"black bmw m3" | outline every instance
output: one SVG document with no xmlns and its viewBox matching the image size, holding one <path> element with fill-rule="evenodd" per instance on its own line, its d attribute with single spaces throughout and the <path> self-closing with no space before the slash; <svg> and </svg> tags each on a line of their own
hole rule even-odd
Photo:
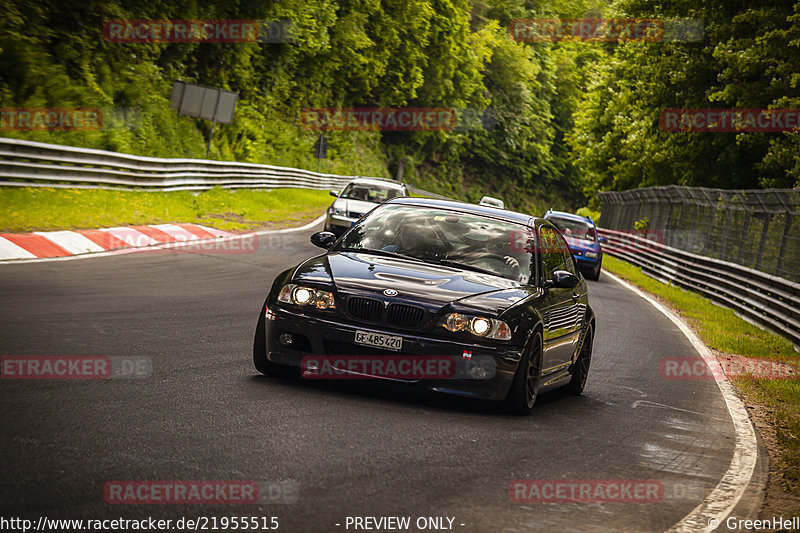
<svg viewBox="0 0 800 533">
<path fill-rule="evenodd" d="M 323 379 L 387 379 L 416 384 L 436 391 L 481 399 L 504 401 L 511 412 L 529 414 L 539 393 L 563 385 L 574 395 L 583 392 L 591 362 L 595 317 L 589 304 L 586 285 L 560 232 L 546 220 L 500 209 L 457 202 L 401 197 L 374 208 L 340 238 L 328 232 L 312 234 L 311 242 L 327 251 L 277 275 L 257 323 L 253 355 L 255 368 L 264 374 L 293 375 Z"/>
</svg>

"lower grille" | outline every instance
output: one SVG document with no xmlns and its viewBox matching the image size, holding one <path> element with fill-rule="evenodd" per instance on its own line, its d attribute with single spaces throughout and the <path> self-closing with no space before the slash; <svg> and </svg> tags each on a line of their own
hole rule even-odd
<svg viewBox="0 0 800 533">
<path fill-rule="evenodd" d="M 358 319 L 370 321 L 377 321 L 380 319 L 384 305 L 380 300 L 369 298 L 354 297 L 349 299 L 348 304 L 348 311 L 351 316 Z"/>
<path fill-rule="evenodd" d="M 387 311 L 387 321 L 394 325 L 410 328 L 415 328 L 420 326 L 423 320 L 425 311 L 419 307 L 402 304 L 390 304 Z"/>
</svg>

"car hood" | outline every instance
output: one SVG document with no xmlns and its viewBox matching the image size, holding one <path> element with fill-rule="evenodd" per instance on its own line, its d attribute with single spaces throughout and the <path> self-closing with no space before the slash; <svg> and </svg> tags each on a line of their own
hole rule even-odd
<svg viewBox="0 0 800 533">
<path fill-rule="evenodd" d="M 347 212 L 348 216 L 358 215 L 358 217 L 370 211 L 380 204 L 365 201 L 350 199 L 341 199 L 341 198 L 334 201 L 334 208 L 344 209 Z M 351 211 L 354 215 L 350 215 Z"/>
<path fill-rule="evenodd" d="M 335 252 L 308 260 L 297 268 L 293 277 L 294 282 L 314 282 L 334 285 L 340 293 L 374 296 L 384 300 L 390 298 L 394 301 L 421 304 L 429 308 L 437 309 L 456 302 L 460 307 L 499 312 L 540 290 L 508 279 L 472 271 L 360 252 Z M 397 290 L 397 295 L 389 297 L 383 294 L 386 289 Z"/>
</svg>

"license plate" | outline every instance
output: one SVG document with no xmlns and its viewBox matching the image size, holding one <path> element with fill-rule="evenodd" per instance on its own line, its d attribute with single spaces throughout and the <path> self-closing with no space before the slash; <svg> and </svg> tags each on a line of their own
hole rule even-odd
<svg viewBox="0 0 800 533">
<path fill-rule="evenodd" d="M 364 331 L 358 330 L 355 334 L 355 342 L 359 344 L 387 349 L 390 350 L 398 351 L 402 349 L 402 337 Z"/>
</svg>

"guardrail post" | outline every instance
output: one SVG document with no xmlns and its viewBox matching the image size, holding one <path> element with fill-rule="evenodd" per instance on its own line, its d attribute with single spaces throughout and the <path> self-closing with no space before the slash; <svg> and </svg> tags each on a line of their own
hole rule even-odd
<svg viewBox="0 0 800 533">
<path fill-rule="evenodd" d="M 700 189 L 708 201 L 711 209 L 711 212 L 706 232 L 706 236 L 703 247 L 702 255 L 708 255 L 709 245 L 713 236 L 713 230 L 716 217 L 716 212 L 719 196 L 717 196 L 717 200 L 713 200 L 709 194 L 709 189 L 704 188 Z"/>
<path fill-rule="evenodd" d="M 733 211 L 728 209 L 726 216 L 726 220 L 721 238 L 722 244 L 721 248 L 719 252 L 719 258 L 724 260 L 725 258 L 729 229 L 732 217 Z"/>
<path fill-rule="evenodd" d="M 614 194 L 617 202 L 619 203 L 615 225 L 612 227 L 615 229 L 621 229 L 625 227 L 625 217 L 629 215 L 630 210 L 634 208 L 630 203 L 625 201 L 626 197 L 620 192 L 615 192 Z"/>
<path fill-rule="evenodd" d="M 646 189 L 635 189 L 636 197 L 638 201 L 636 205 L 637 209 L 636 214 L 629 226 L 629 229 L 633 229 L 636 222 L 641 219 L 645 216 L 644 214 L 647 210 L 649 202 Z"/>
<path fill-rule="evenodd" d="M 786 215 L 786 220 L 784 228 L 784 233 L 782 238 L 776 265 L 775 271 L 775 275 L 780 276 L 783 266 L 783 261 L 786 250 L 786 245 L 789 237 L 789 233 L 791 229 L 792 221 L 792 214 L 787 211 Z"/>
<path fill-rule="evenodd" d="M 664 242 L 670 246 L 675 247 L 678 240 L 678 231 L 682 224 L 685 204 L 681 199 L 679 189 L 675 186 L 670 186 L 667 190 L 667 195 L 669 204 L 668 213 L 667 226 L 665 230 Z M 674 205 L 678 205 L 678 217 L 673 220 L 672 214 Z"/>
<path fill-rule="evenodd" d="M 664 198 L 663 194 L 659 195 L 659 193 L 667 192 L 662 187 L 661 190 L 654 191 L 654 195 L 657 206 L 655 210 L 655 219 L 653 227 L 655 229 L 659 229 L 663 231 L 666 231 L 671 213 L 670 212 L 671 203 L 668 198 Z"/>
<path fill-rule="evenodd" d="M 702 204 L 695 193 L 697 192 L 692 189 L 687 189 L 688 192 L 695 206 L 695 211 L 692 224 L 690 225 L 691 231 L 695 231 L 699 226 L 699 221 L 700 213 L 702 208 Z M 686 249 L 691 252 L 694 248 L 688 244 L 695 241 L 693 237 L 690 241 L 687 237 L 687 245 Z"/>
<path fill-rule="evenodd" d="M 745 248 L 747 247 L 749 226 L 750 222 L 751 216 L 750 210 L 744 205 L 745 215 L 745 219 L 743 227 L 739 241 L 739 251 L 737 261 L 741 264 L 743 260 L 744 256 Z"/>
<path fill-rule="evenodd" d="M 727 193 L 721 193 L 720 195 L 724 200 L 726 204 L 726 219 L 722 237 L 722 246 L 719 253 L 719 259 L 727 260 L 726 252 L 727 252 L 728 237 L 734 209 L 732 200 L 730 203 L 723 195 Z"/>
<path fill-rule="evenodd" d="M 772 217 L 772 213 L 765 213 L 764 218 L 758 250 L 754 268 L 758 270 L 760 268 L 768 234 L 769 226 L 771 225 Z"/>
</svg>

